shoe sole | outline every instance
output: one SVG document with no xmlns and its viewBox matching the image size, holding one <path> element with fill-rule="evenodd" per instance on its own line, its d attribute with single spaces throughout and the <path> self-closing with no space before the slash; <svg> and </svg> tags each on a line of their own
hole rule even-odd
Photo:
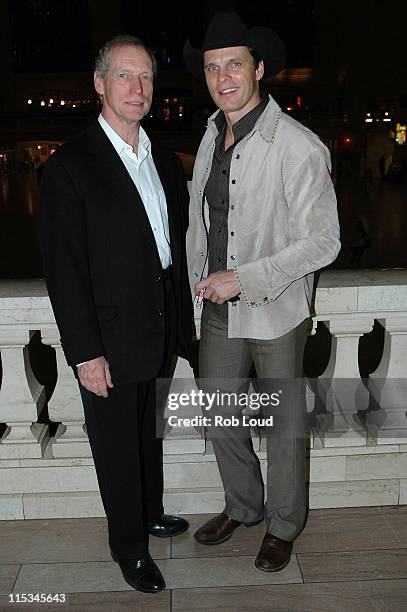
<svg viewBox="0 0 407 612">
<path fill-rule="evenodd" d="M 244 526 L 248 528 L 252 527 L 256 525 L 257 525 L 263 521 L 263 519 L 262 519 L 255 522 L 249 524 L 245 524 L 243 523 L 234 529 L 229 535 L 224 538 L 220 540 L 209 542 L 204 542 L 195 537 L 195 534 L 193 537 L 197 543 L 204 545 L 217 545 L 225 542 L 230 539 L 233 535 L 236 529 L 237 529 L 241 526 Z"/>
<path fill-rule="evenodd" d="M 280 571 L 286 567 L 289 563 L 291 559 L 291 556 L 288 560 L 281 565 L 276 568 L 272 569 L 267 569 L 259 565 L 256 559 L 255 564 L 256 568 L 262 571 L 269 572 L 275 572 Z"/>
<path fill-rule="evenodd" d="M 189 529 L 189 525 L 176 532 L 178 533 L 166 535 L 153 533 L 149 531 L 148 530 L 149 535 L 152 535 L 153 537 L 162 538 L 162 539 L 171 537 L 175 537 L 185 532 Z"/>
<path fill-rule="evenodd" d="M 233 531 L 231 534 L 220 540 L 214 541 L 205 541 L 207 542 L 202 541 L 195 537 L 195 535 L 193 536 L 195 541 L 200 544 L 205 545 L 217 545 L 227 541 L 228 540 L 232 537 L 233 533 Z"/>
</svg>

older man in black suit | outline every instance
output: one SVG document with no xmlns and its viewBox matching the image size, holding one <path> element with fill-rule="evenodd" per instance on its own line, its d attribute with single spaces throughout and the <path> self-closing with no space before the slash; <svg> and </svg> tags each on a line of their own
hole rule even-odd
<svg viewBox="0 0 407 612">
<path fill-rule="evenodd" d="M 156 434 L 156 378 L 172 376 L 174 366 L 174 353 L 189 357 L 192 332 L 191 300 L 188 287 L 184 244 L 187 220 L 188 193 L 181 165 L 176 156 L 151 143 L 140 123 L 151 107 L 156 62 L 152 53 L 141 40 L 130 36 L 119 36 L 104 45 L 97 55 L 94 77 L 95 87 L 103 102 L 102 114 L 84 133 L 55 152 L 46 165 L 42 186 L 41 240 L 48 288 L 67 361 L 79 379 L 88 432 L 109 529 L 109 541 L 113 558 L 119 563 L 125 580 L 137 590 L 156 593 L 166 587 L 163 578 L 148 552 L 148 534 L 164 537 L 180 534 L 188 528 L 186 520 L 163 514 L 162 441 Z"/>
</svg>

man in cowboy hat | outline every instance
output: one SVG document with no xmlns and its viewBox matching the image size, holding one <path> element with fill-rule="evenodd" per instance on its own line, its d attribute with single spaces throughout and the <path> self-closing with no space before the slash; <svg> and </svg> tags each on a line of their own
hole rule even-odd
<svg viewBox="0 0 407 612">
<path fill-rule="evenodd" d="M 242 406 L 217 407 L 221 414 L 233 415 L 238 425 L 224 426 L 221 434 L 209 430 L 225 491 L 225 510 L 204 525 L 193 535 L 200 544 L 218 544 L 227 540 L 240 525 L 250 526 L 266 519 L 267 530 L 255 562 L 258 569 L 277 572 L 288 564 L 294 539 L 303 528 L 306 514 L 306 452 L 305 399 L 302 366 L 313 288 L 313 273 L 335 260 L 340 247 L 336 200 L 330 174 L 330 158 L 328 150 L 315 134 L 281 111 L 274 99 L 260 90 L 260 79 L 277 74 L 284 67 L 286 56 L 285 45 L 274 31 L 265 27 L 247 28 L 238 15 L 233 13 L 215 13 L 207 31 L 202 49 L 193 49 L 188 40 L 184 48 L 184 59 L 189 70 L 198 78 L 205 79 L 210 93 L 219 110 L 211 116 L 197 155 L 192 184 L 187 245 L 190 280 L 196 306 L 205 298 L 201 324 L 200 377 L 207 387 L 225 392 L 247 393 L 249 371 L 254 363 L 259 391 L 272 391 L 273 379 L 279 381 L 275 391 L 283 391 L 275 426 L 267 430 L 267 501 L 264 508 L 264 488 L 258 460 L 241 416 Z M 263 413 L 270 414 L 270 407 L 263 407 Z"/>
</svg>

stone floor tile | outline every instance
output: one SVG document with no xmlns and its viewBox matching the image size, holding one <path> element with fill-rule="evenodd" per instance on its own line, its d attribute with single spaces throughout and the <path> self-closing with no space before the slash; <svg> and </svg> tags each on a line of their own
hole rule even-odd
<svg viewBox="0 0 407 612">
<path fill-rule="evenodd" d="M 18 574 L 21 565 L 0 565 L 0 593 L 6 594 L 10 593 L 12 589 Z"/>
<path fill-rule="evenodd" d="M 385 507 L 381 508 L 383 517 L 386 522 L 390 525 L 391 529 L 395 531 L 400 542 L 400 548 L 407 548 L 407 505 L 402 506 L 394 507 L 391 508 L 395 511 L 390 514 L 385 512 Z M 375 548 L 379 548 L 378 546 Z"/>
<path fill-rule="evenodd" d="M 128 612 L 170 612 L 170 603 L 171 595 L 169 590 L 157 594 L 151 595 L 131 590 L 132 591 L 116 592 L 71 593 L 67 595 L 67 599 L 65 604 L 60 603 L 46 604 L 10 604 L 7 596 L 0 596 L 0 610 L 9 612 L 85 612 Z"/>
<path fill-rule="evenodd" d="M 405 608 L 406 581 L 400 580 L 369 581 L 340 583 L 318 583 L 240 587 L 195 589 L 175 589 L 172 594 L 172 612 L 243 612 L 332 612 L 360 612 L 361 610 L 379 612 L 399 612 Z"/>
<path fill-rule="evenodd" d="M 294 543 L 294 552 L 302 553 L 313 552 L 407 548 L 407 510 L 407 506 L 385 506 L 380 507 L 345 508 L 310 510 L 305 528 Z M 189 515 L 190 528 L 188 532 L 173 539 L 171 558 L 233 556 L 256 555 L 259 548 L 266 529 L 264 522 L 251 528 L 239 527 L 227 542 L 216 546 L 204 546 L 196 543 L 192 536 L 194 532 L 210 518 L 214 516 L 212 513 L 203 515 Z"/>
<path fill-rule="evenodd" d="M 14 586 L 14 592 L 68 592 L 69 608 L 56 604 L 52 607 L 37 606 L 39 610 L 67 610 L 92 612 L 169 611 L 171 598 L 169 589 L 173 589 L 173 611 L 249 612 L 255 609 L 277 612 L 319 612 L 336 609 L 340 612 L 358 612 L 362 609 L 377 612 L 398 612 L 403 610 L 407 585 L 407 557 L 407 506 L 388 507 L 320 509 L 310 511 L 306 527 L 295 543 L 293 560 L 285 570 L 272 575 L 254 568 L 254 559 L 265 530 L 265 523 L 248 529 L 241 526 L 227 543 L 211 547 L 199 545 L 191 538 L 194 531 L 213 515 L 190 515 L 186 517 L 192 523 L 189 532 L 170 540 L 151 537 L 151 549 L 166 578 L 168 590 L 156 596 L 143 595 L 132 590 L 124 581 L 118 567 L 110 561 L 105 519 L 65 519 L 18 521 L 2 521 L 0 550 L 0 610 L 27 610 L 37 612 L 33 604 L 9 607 L 7 595 Z M 171 547 L 172 559 L 168 558 Z"/>
<path fill-rule="evenodd" d="M 85 519 L 48 519 L 17 521 L 5 521 L 1 523 L 0 563 L 19 563 L 23 564 L 32 563 L 73 562 L 98 561 L 107 561 L 111 559 L 108 541 L 106 518 L 87 518 Z M 170 540 L 151 537 L 150 552 L 154 558 L 168 558 L 170 554 Z"/>
<path fill-rule="evenodd" d="M 407 518 L 405 513 L 400 511 L 400 507 L 394 506 L 387 507 L 346 508 L 311 510 L 305 528 L 294 543 L 294 552 L 300 553 L 307 552 L 315 552 L 407 548 Z"/>
<path fill-rule="evenodd" d="M 396 579 L 407 578 L 407 549 L 364 551 L 305 554 L 298 554 L 298 559 L 304 582 L 320 582 L 386 579 Z"/>
<path fill-rule="evenodd" d="M 208 559 L 176 559 L 158 560 L 157 564 L 163 573 L 168 588 L 175 588 L 215 586 L 228 586 L 266 584 L 279 584 L 301 582 L 302 578 L 295 555 L 288 566 L 283 571 L 273 574 L 257 570 L 254 566 L 254 560 L 249 557 L 243 557 Z M 14 592 L 62 592 L 66 593 L 116 591 L 129 590 L 130 588 L 124 581 L 118 566 L 112 562 L 89 562 L 82 563 L 28 564 L 22 566 L 14 588 Z"/>
<path fill-rule="evenodd" d="M 94 593 L 79 593 L 71 594 L 69 598 L 69 612 L 83 612 L 86 608 L 86 612 L 170 612 L 170 604 L 171 594 L 169 590 L 156 594 L 147 594 L 132 590 L 130 592 Z M 57 608 L 54 612 L 58 612 Z"/>
<path fill-rule="evenodd" d="M 231 586 L 250 585 L 296 583 L 302 582 L 302 579 L 295 554 L 289 564 L 284 570 L 276 573 L 264 572 L 254 567 L 254 557 L 230 557 L 177 559 L 161 560 L 157 562 L 165 578 L 168 588 L 187 588 L 192 586 L 199 587 Z"/>
<path fill-rule="evenodd" d="M 154 559 L 166 559 L 170 558 L 171 544 L 170 538 L 159 538 L 150 536 L 149 541 L 149 551 L 151 555 Z"/>
<path fill-rule="evenodd" d="M 207 546 L 198 544 L 193 538 L 193 533 L 215 514 L 203 514 L 201 515 L 189 515 L 187 518 L 190 523 L 190 527 L 189 531 L 172 539 L 171 558 L 204 557 L 212 558 L 216 557 L 239 556 L 246 556 L 244 555 L 256 556 L 259 549 L 266 530 L 264 521 L 258 525 L 248 528 L 242 526 L 237 529 L 229 540 L 219 545 L 213 546 Z"/>
<path fill-rule="evenodd" d="M 59 563 L 45 564 L 26 564 L 22 566 L 14 588 L 14 592 L 25 592 L 63 593 L 98 592 L 131 590 L 131 588 L 124 580 L 118 565 L 112 562 Z"/>
</svg>

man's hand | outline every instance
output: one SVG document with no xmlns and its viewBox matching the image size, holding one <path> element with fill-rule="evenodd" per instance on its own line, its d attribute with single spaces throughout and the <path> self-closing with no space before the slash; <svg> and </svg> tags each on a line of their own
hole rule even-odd
<svg viewBox="0 0 407 612">
<path fill-rule="evenodd" d="M 107 398 L 108 396 L 108 388 L 113 388 L 113 386 L 108 363 L 104 357 L 98 357 L 78 366 L 77 369 L 79 379 L 83 387 L 99 396 Z"/>
<path fill-rule="evenodd" d="M 205 290 L 203 297 L 219 304 L 223 304 L 228 300 L 238 295 L 241 291 L 233 270 L 224 270 L 210 274 L 207 278 L 206 278 L 197 283 L 195 287 L 195 295 L 202 295 L 201 289 Z"/>
</svg>

